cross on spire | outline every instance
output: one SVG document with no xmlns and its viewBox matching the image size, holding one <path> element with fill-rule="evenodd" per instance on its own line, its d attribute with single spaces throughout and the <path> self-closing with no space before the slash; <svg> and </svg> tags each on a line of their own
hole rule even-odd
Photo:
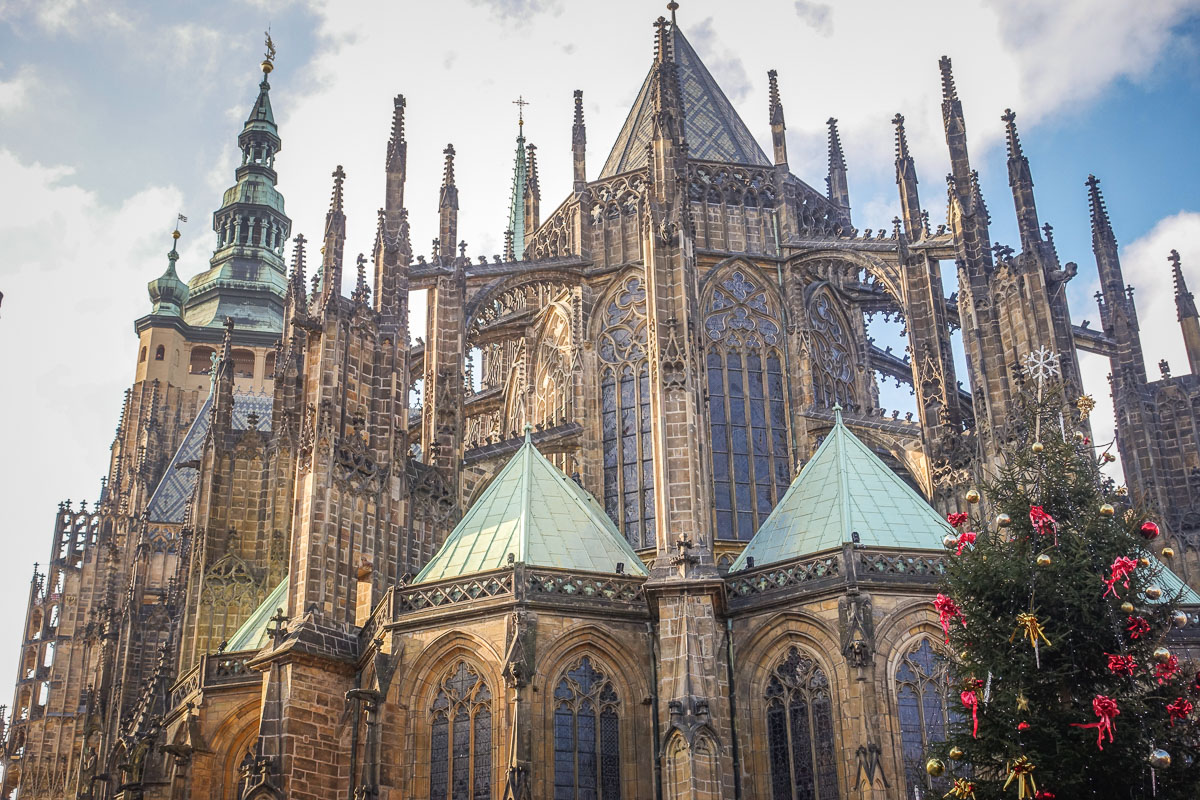
<svg viewBox="0 0 1200 800">
<path fill-rule="evenodd" d="M 531 104 L 530 102 L 523 99 L 523 95 L 520 95 L 516 101 L 512 101 L 513 104 L 518 105 L 519 109 L 519 126 L 523 126 L 523 112 L 524 106 Z"/>
</svg>

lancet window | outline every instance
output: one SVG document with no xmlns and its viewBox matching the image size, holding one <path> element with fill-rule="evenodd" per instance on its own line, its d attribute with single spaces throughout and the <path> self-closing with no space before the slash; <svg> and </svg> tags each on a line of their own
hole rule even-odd
<svg viewBox="0 0 1200 800">
<path fill-rule="evenodd" d="M 604 499 L 606 511 L 636 549 L 655 545 L 654 521 L 655 512 L 647 332 L 646 294 L 642 278 L 633 275 L 622 282 L 603 310 L 603 329 L 599 338 L 602 443 L 604 478 Z"/>
<path fill-rule="evenodd" d="M 706 357 L 713 464 L 715 523 L 718 538 L 749 540 L 790 484 L 790 467 L 782 360 L 782 329 L 777 312 L 759 276 L 738 269 L 722 279 L 714 289 L 706 309 L 704 329 L 709 344 Z"/>
<path fill-rule="evenodd" d="M 831 697 L 828 679 L 819 665 L 793 647 L 771 674 L 767 687 L 765 699 L 767 719 L 768 755 L 770 763 L 771 800 L 829 800 L 840 797 L 838 788 Z"/>
<path fill-rule="evenodd" d="M 909 650 L 900 662 L 896 672 L 897 698 L 905 776 L 910 792 L 936 788 L 935 783 L 926 772 L 924 755 L 930 745 L 945 740 L 948 722 L 954 719 L 953 705 L 948 702 L 952 690 L 948 662 L 934 651 L 929 639 L 922 639 Z"/>
<path fill-rule="evenodd" d="M 817 406 L 832 407 L 839 404 L 848 407 L 859 404 L 853 385 L 852 350 L 849 325 L 839 310 L 837 301 L 827 287 L 814 292 L 808 303 L 808 315 L 812 344 L 813 374 L 812 378 L 815 401 Z"/>
<path fill-rule="evenodd" d="M 491 800 L 492 736 L 491 694 L 485 680 L 466 662 L 461 660 L 443 682 L 432 706 L 430 781 L 430 800 Z"/>
<path fill-rule="evenodd" d="M 585 655 L 575 667 L 564 674 L 554 691 L 554 741 L 555 753 L 554 776 L 554 800 L 620 800 L 619 699 L 607 676 L 595 668 L 590 658 Z"/>
</svg>

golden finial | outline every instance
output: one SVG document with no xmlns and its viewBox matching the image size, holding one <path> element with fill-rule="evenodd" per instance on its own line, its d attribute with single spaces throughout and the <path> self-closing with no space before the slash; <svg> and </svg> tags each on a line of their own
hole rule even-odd
<svg viewBox="0 0 1200 800">
<path fill-rule="evenodd" d="M 667 8 L 671 14 L 671 23 L 674 28 L 676 21 L 676 12 L 679 7 L 679 3 L 672 0 L 667 4 Z"/>
<path fill-rule="evenodd" d="M 270 27 L 265 32 L 265 43 L 266 49 L 264 61 L 262 62 L 261 67 L 264 74 L 269 74 L 273 69 L 273 62 L 276 56 L 276 49 L 270 33 Z"/>
</svg>

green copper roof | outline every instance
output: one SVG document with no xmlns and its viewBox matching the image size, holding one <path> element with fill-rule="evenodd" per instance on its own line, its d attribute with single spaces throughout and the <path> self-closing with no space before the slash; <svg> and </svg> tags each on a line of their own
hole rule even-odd
<svg viewBox="0 0 1200 800">
<path fill-rule="evenodd" d="M 525 195 L 528 176 L 527 168 L 525 142 L 522 120 L 516 142 L 516 150 L 513 174 L 513 184 L 508 228 L 512 236 L 512 259 L 521 260 L 524 254 L 525 232 L 524 226 L 525 218 Z M 505 258 L 511 257 L 506 253 Z"/>
<path fill-rule="evenodd" d="M 837 409 L 834 427 L 732 566 L 731 572 L 744 568 L 748 557 L 754 557 L 756 566 L 775 563 L 834 548 L 853 541 L 856 532 L 861 545 L 932 550 L 943 549 L 942 538 L 952 530 L 942 517 L 844 425 Z"/>
<path fill-rule="evenodd" d="M 684 115 L 684 131 L 689 157 L 694 159 L 765 166 L 771 163 L 735 109 L 681 31 L 672 27 L 672 56 L 677 68 Z M 647 162 L 647 148 L 652 138 L 654 112 L 651 87 L 652 68 L 646 79 L 599 176 L 603 179 L 620 173 L 644 167 Z"/>
<path fill-rule="evenodd" d="M 648 575 L 644 565 L 595 499 L 541 455 L 527 434 L 523 445 L 491 483 L 476 503 L 470 508 L 437 553 L 415 579 L 415 583 L 431 582 L 506 567 L 510 553 L 516 562 L 541 567 L 612 573 L 619 562 L 624 564 L 626 575 Z"/>
<path fill-rule="evenodd" d="M 152 314 L 161 315 L 180 316 L 181 308 L 188 298 L 189 294 L 188 286 L 179 278 L 175 268 L 175 264 L 179 257 L 175 243 L 168 254 L 168 265 L 166 271 L 159 277 L 149 282 L 147 286 L 149 295 L 153 305 Z M 172 233 L 176 244 L 180 234 L 178 229 Z"/>
<path fill-rule="evenodd" d="M 227 650 L 231 652 L 261 649 L 268 641 L 267 631 L 270 620 L 284 604 L 288 581 L 286 576 L 272 591 L 228 641 Z"/>
<path fill-rule="evenodd" d="M 1173 599 L 1182 591 L 1179 603 L 1187 605 L 1200 605 L 1200 594 L 1184 583 L 1172 570 L 1163 565 L 1156 557 L 1150 556 L 1156 567 L 1161 566 L 1162 570 L 1158 578 L 1158 582 L 1163 594 L 1158 602 L 1166 602 Z"/>
</svg>

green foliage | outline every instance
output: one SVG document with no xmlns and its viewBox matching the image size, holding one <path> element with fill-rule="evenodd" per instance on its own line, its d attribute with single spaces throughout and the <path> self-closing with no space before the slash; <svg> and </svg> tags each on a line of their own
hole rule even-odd
<svg viewBox="0 0 1200 800">
<path fill-rule="evenodd" d="M 952 620 L 949 649 L 959 681 L 948 702 L 963 715 L 951 725 L 950 738 L 928 754 L 945 762 L 949 777 L 973 777 L 977 800 L 1017 796 L 1016 782 L 1003 790 L 1008 764 L 1023 754 L 1033 765 L 1037 789 L 1052 791 L 1057 798 L 1151 798 L 1150 751 L 1159 747 L 1171 754 L 1171 767 L 1155 771 L 1156 796 L 1165 800 L 1200 796 L 1200 698 L 1194 690 L 1196 666 L 1182 663 L 1176 676 L 1160 686 L 1156 678 L 1153 651 L 1163 645 L 1180 652 L 1168 639 L 1179 597 L 1164 597 L 1156 604 L 1145 599 L 1146 588 L 1159 582 L 1163 569 L 1139 531 L 1146 515 L 1127 507 L 1101 472 L 1093 448 L 1074 433 L 1069 416 L 1062 431 L 1059 404 L 1027 400 L 1022 433 L 1007 449 L 1005 462 L 983 490 L 983 500 L 960 530 L 979 533 L 974 547 L 952 555 L 942 591 L 960 606 L 967 626 Z M 1098 694 L 1116 700 L 1115 740 L 1097 748 L 1097 729 L 1074 727 L 1099 721 L 1092 704 Z M 1102 596 L 1115 558 L 1150 559 L 1115 587 L 1121 598 Z M 959 691 L 990 678 L 990 693 L 978 687 L 979 737 L 972 737 L 970 710 L 960 705 Z M 1016 617 L 1031 611 L 1050 640 L 1035 651 Z M 1042 506 L 1057 522 L 1057 535 L 1039 535 L 1030 519 L 1031 506 Z M 1198 705 L 1188 719 L 1170 725 L 1166 705 L 1182 695 Z M 1126 600 L 1149 625 L 1151 632 L 1135 640 L 1127 633 L 1129 615 L 1119 609 Z M 1129 655 L 1138 663 L 1133 678 L 1110 672 L 1108 654 Z M 1041 453 L 1034 453 L 1035 430 L 1040 416 Z M 1012 525 L 1001 528 L 995 521 L 1000 513 L 1010 514 Z M 961 761 L 947 758 L 955 746 L 966 755 Z M 1105 503 L 1116 506 L 1113 516 L 1101 514 Z M 1018 708 L 1018 696 L 1028 701 L 1028 711 Z M 1050 556 L 1049 565 L 1036 564 L 1042 554 Z"/>
</svg>

